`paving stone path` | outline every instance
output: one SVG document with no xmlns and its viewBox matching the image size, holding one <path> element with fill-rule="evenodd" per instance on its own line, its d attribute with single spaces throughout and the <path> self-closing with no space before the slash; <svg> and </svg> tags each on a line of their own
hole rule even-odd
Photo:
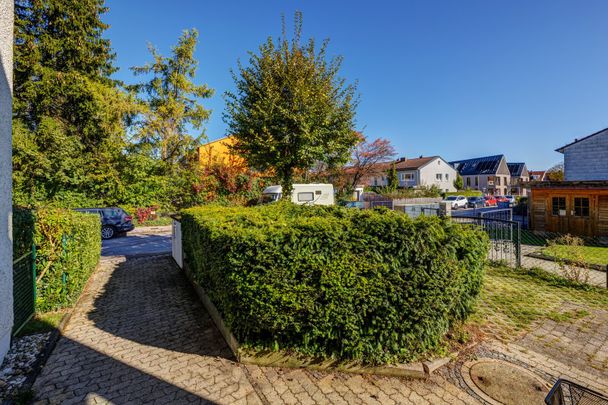
<svg viewBox="0 0 608 405">
<path fill-rule="evenodd" d="M 119 257 L 105 259 L 93 276 L 86 291 L 75 310 L 67 328 L 33 387 L 37 403 L 177 404 L 182 403 L 255 404 L 477 404 L 481 399 L 465 386 L 458 374 L 458 363 L 454 363 L 444 371 L 426 380 L 410 380 L 394 378 L 239 365 L 234 361 L 228 348 L 181 272 L 169 256 L 127 258 Z M 562 375 L 570 375 L 599 389 L 606 387 L 606 374 L 594 375 L 593 370 L 582 364 L 554 361 L 550 352 L 538 350 L 538 336 L 522 339 L 512 344 L 485 343 L 476 349 L 476 356 L 501 357 L 531 368 L 538 368 L 540 376 L 549 382 Z M 605 368 L 608 332 L 603 330 L 604 337 L 594 342 L 594 367 Z M 568 337 L 568 333 L 580 333 L 579 329 L 565 330 L 548 325 L 542 330 L 550 334 Z M 603 313 L 593 320 L 606 325 Z"/>
</svg>

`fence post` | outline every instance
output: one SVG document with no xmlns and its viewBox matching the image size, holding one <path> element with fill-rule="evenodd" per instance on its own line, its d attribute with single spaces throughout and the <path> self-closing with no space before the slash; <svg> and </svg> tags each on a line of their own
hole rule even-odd
<svg viewBox="0 0 608 405">
<path fill-rule="evenodd" d="M 606 287 L 608 290 L 608 264 L 606 267 Z"/>
<path fill-rule="evenodd" d="M 37 253 L 36 246 L 34 243 L 32 246 L 32 251 L 31 255 L 32 255 L 31 261 L 32 259 L 31 267 L 33 278 L 32 283 L 33 281 L 33 293 L 34 311 L 35 309 L 35 305 L 37 297 L 37 291 L 36 282 L 37 278 L 36 269 L 36 261 Z"/>
<path fill-rule="evenodd" d="M 519 268 L 521 267 L 521 234 L 520 223 L 516 221 L 516 241 L 515 245 L 516 255 L 516 267 Z"/>
</svg>

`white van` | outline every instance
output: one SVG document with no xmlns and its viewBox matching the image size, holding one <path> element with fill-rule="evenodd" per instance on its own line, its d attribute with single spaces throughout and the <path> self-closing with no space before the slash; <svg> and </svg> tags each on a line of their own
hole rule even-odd
<svg viewBox="0 0 608 405">
<path fill-rule="evenodd" d="M 292 202 L 296 204 L 323 205 L 334 205 L 334 189 L 332 184 L 293 184 L 293 189 L 291 199 Z M 266 201 L 279 201 L 282 197 L 282 187 L 279 185 L 274 185 L 266 188 L 263 192 L 263 199 Z"/>
</svg>

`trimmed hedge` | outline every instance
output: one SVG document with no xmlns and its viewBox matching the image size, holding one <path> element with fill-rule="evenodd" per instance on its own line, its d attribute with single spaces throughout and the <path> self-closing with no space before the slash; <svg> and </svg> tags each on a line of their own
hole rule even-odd
<svg viewBox="0 0 608 405">
<path fill-rule="evenodd" d="M 27 253 L 31 252 L 34 240 L 35 224 L 35 218 L 33 212 L 29 209 L 21 207 L 13 206 L 13 224 L 12 228 L 13 236 L 13 255 L 14 261 Z"/>
<path fill-rule="evenodd" d="M 482 231 L 435 217 L 422 217 L 414 221 L 402 214 L 385 210 L 351 210 L 338 207 L 308 207 L 282 203 L 252 208 L 210 206 L 188 209 L 182 212 L 182 227 L 185 256 L 197 282 L 203 287 L 238 341 L 245 346 L 269 349 L 285 349 L 311 355 L 341 359 L 356 359 L 373 364 L 410 360 L 436 347 L 454 321 L 464 319 L 470 312 L 481 287 L 488 244 L 487 236 Z"/>
<path fill-rule="evenodd" d="M 95 268 L 99 260 L 101 252 L 101 226 L 99 216 L 65 209 L 41 209 L 36 211 L 35 236 L 35 242 L 37 246 L 37 273 L 43 277 L 37 284 L 37 310 L 42 312 L 54 310 L 73 305 L 80 295 L 89 277 Z"/>
</svg>

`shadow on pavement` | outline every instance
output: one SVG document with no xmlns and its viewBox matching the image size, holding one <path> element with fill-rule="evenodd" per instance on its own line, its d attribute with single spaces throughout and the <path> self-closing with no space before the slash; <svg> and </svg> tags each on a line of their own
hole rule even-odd
<svg viewBox="0 0 608 405">
<path fill-rule="evenodd" d="M 190 404 L 214 404 L 214 402 L 139 369 L 68 338 L 63 337 L 56 346 L 53 354 L 33 387 L 35 396 L 34 401 L 44 403 L 96 403 L 109 401 L 114 404 L 139 403 Z"/>
<path fill-rule="evenodd" d="M 87 315 L 96 327 L 117 336 L 142 344 L 184 353 L 193 353 L 201 355 L 233 359 L 233 355 L 185 277 L 169 255 L 128 258 L 114 269 L 101 295 L 95 299 L 92 310 Z"/>
</svg>

